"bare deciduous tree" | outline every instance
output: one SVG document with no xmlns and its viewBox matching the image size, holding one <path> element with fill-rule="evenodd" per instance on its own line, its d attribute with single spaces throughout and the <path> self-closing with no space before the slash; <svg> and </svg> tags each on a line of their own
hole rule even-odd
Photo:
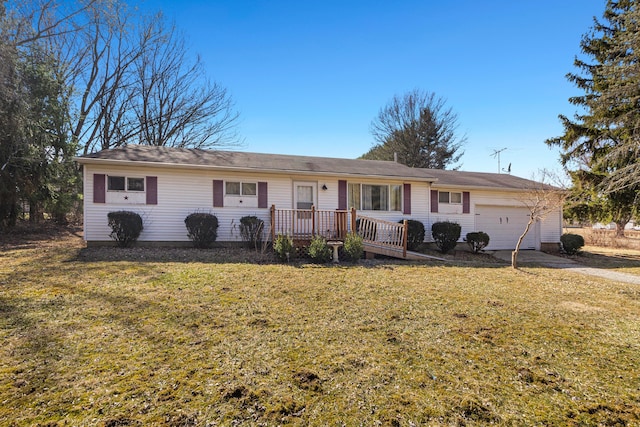
<svg viewBox="0 0 640 427">
<path fill-rule="evenodd" d="M 148 145 L 203 148 L 233 143 L 236 138 L 233 127 L 238 115 L 232 111 L 232 102 L 224 88 L 206 79 L 202 62 L 199 57 L 193 62 L 186 57 L 185 41 L 174 26 L 165 27 L 163 21 L 157 19 L 149 29 L 161 36 L 162 43 L 154 43 L 136 59 L 136 100 L 134 107 L 140 127 L 139 142 Z"/>
<path fill-rule="evenodd" d="M 519 237 L 511 257 L 511 264 L 513 268 L 517 268 L 517 259 L 522 242 L 534 223 L 543 221 L 549 215 L 554 212 L 558 212 L 562 215 L 561 208 L 564 202 L 566 195 L 566 190 L 559 186 L 549 184 L 549 182 L 559 183 L 559 180 L 549 172 L 545 170 L 540 172 L 541 177 L 525 190 L 522 196 L 517 199 L 521 205 L 527 208 L 529 219 L 522 234 Z"/>
<path fill-rule="evenodd" d="M 112 148 L 131 143 L 193 147 L 213 147 L 234 144 L 237 140 L 234 129 L 237 113 L 232 111 L 232 101 L 225 88 L 206 79 L 204 68 L 198 57 L 194 59 L 189 56 L 184 37 L 172 26 L 167 26 L 161 13 L 149 16 L 139 16 L 139 11 L 130 9 L 122 0 L 92 0 L 86 2 L 68 25 L 74 32 L 61 30 L 54 40 L 67 68 L 67 82 L 74 90 L 71 131 L 83 154 L 102 149 Z"/>
</svg>

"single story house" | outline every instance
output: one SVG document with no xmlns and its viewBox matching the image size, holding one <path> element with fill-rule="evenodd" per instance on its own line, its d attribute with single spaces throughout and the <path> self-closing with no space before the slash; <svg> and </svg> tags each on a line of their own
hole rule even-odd
<svg viewBox="0 0 640 427">
<path fill-rule="evenodd" d="M 530 189 L 541 184 L 507 174 L 482 173 L 412 168 L 395 162 L 192 149 L 129 145 L 75 158 L 83 167 L 84 191 L 84 237 L 89 245 L 111 241 L 107 213 L 119 210 L 135 211 L 143 217 L 144 229 L 138 242 L 174 243 L 189 242 L 184 220 L 192 212 L 205 212 L 215 214 L 219 220 L 218 241 L 228 242 L 240 241 L 239 221 L 243 216 L 254 215 L 264 220 L 268 233 L 287 232 L 312 221 L 316 231 L 326 228 L 328 234 L 340 222 L 333 216 L 324 223 L 315 217 L 315 212 L 348 212 L 393 223 L 406 219 L 419 220 L 425 225 L 426 241 L 431 241 L 431 224 L 441 221 L 458 222 L 462 227 L 461 241 L 468 232 L 483 231 L 490 235 L 489 250 L 513 249 L 529 218 L 529 210 L 522 201 Z M 540 249 L 546 246 L 557 248 L 562 231 L 562 211 L 559 205 L 554 212 L 534 224 L 524 240 L 521 249 Z"/>
</svg>

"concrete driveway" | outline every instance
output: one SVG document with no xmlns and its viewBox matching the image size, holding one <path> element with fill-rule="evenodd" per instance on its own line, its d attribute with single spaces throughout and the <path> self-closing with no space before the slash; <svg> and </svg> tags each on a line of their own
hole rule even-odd
<svg viewBox="0 0 640 427">
<path fill-rule="evenodd" d="M 640 276 L 604 269 L 589 267 L 569 259 L 534 250 L 520 250 L 518 256 L 518 265 L 538 265 L 553 268 L 559 268 L 582 274 L 604 278 L 610 280 L 640 285 Z M 511 251 L 507 250 L 500 250 L 498 251 L 486 251 L 497 258 L 505 261 L 511 263 Z"/>
</svg>

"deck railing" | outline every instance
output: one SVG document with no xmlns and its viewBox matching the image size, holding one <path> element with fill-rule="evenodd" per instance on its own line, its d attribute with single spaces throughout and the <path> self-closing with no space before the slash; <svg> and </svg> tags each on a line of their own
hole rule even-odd
<svg viewBox="0 0 640 427">
<path fill-rule="evenodd" d="M 318 210 L 313 206 L 309 209 L 278 209 L 272 204 L 271 211 L 271 240 L 275 241 L 276 236 L 280 234 L 291 236 L 295 241 L 307 241 L 318 235 L 328 240 L 343 240 L 349 232 L 355 231 L 362 237 L 365 244 L 369 244 L 379 247 L 402 252 L 402 256 L 406 258 L 407 244 L 407 221 L 396 223 L 375 218 L 358 215 L 355 209 L 345 210 Z"/>
<path fill-rule="evenodd" d="M 314 236 L 319 235 L 328 240 L 334 239 L 339 240 L 343 240 L 349 232 L 355 228 L 355 209 L 349 210 L 319 210 L 312 206 L 311 209 L 276 209 L 275 205 L 271 206 L 271 236 L 273 241 L 278 234 L 289 235 L 295 240 L 309 240 Z"/>
<path fill-rule="evenodd" d="M 401 249 L 403 252 L 403 257 L 406 257 L 408 225 L 406 219 L 401 223 L 397 223 L 369 217 L 361 216 L 357 216 L 357 224 L 358 234 L 363 237 L 363 242 L 391 249 Z"/>
</svg>

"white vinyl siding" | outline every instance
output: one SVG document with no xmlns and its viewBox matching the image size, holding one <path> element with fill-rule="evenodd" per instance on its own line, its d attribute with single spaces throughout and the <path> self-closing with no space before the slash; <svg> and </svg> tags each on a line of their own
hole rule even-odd
<svg viewBox="0 0 640 427">
<path fill-rule="evenodd" d="M 470 214 L 462 213 L 462 205 L 439 205 L 439 213 L 429 213 L 429 219 L 425 224 L 427 240 L 432 242 L 431 225 L 435 222 L 450 221 L 459 223 L 462 228 L 460 242 L 468 232 L 477 231 L 487 231 L 478 229 L 476 223 L 478 206 L 494 206 L 512 208 L 523 208 L 522 193 L 514 191 L 470 190 Z M 535 239 L 534 245 L 536 249 L 540 249 L 540 243 L 558 243 L 562 232 L 562 218 L 561 207 L 555 212 L 550 214 L 542 221 L 533 226 L 534 230 L 530 232 L 530 236 Z M 439 192 L 463 192 L 458 189 L 438 188 Z"/>
<path fill-rule="evenodd" d="M 256 173 L 224 172 L 197 169 L 144 167 L 137 165 L 131 167 L 94 165 L 87 163 L 84 167 L 85 239 L 89 241 L 112 241 L 109 237 L 110 230 L 107 224 L 107 214 L 112 211 L 121 210 L 131 210 L 141 214 L 144 224 L 144 229 L 139 239 L 142 242 L 154 241 L 161 242 L 189 242 L 184 221 L 186 216 L 194 212 L 205 212 L 215 214 L 219 221 L 218 242 L 241 241 L 238 222 L 242 216 L 255 215 L 265 221 L 266 229 L 270 223 L 270 207 L 274 204 L 277 208 L 286 209 L 293 208 L 294 181 L 313 182 L 316 199 L 316 209 L 331 210 L 337 209 L 338 199 L 338 182 L 342 177 L 297 176 Z M 93 180 L 94 174 L 129 176 L 134 169 L 137 176 L 158 176 L 158 205 L 134 204 L 129 200 L 120 199 L 103 203 L 93 203 Z M 213 207 L 213 180 L 220 180 L 232 182 L 267 182 L 269 207 L 265 208 L 254 208 L 245 206 L 248 198 L 244 198 L 244 206 L 235 206 Z M 415 219 L 424 222 L 426 227 L 428 203 L 427 196 L 429 187 L 427 183 L 414 182 L 412 186 L 412 214 L 407 216 L 397 211 L 371 211 L 368 215 L 390 221 L 398 221 L 405 218 Z M 365 184 L 378 185 L 383 184 L 374 180 L 362 180 Z"/>
</svg>

